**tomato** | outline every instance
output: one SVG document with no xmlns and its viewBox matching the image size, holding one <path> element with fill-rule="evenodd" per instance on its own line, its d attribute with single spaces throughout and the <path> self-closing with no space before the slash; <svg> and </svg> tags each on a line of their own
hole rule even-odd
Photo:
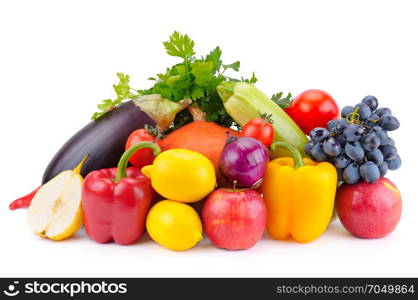
<svg viewBox="0 0 418 300">
<path fill-rule="evenodd" d="M 136 152 L 130 157 L 129 162 L 133 165 L 139 168 L 153 163 L 155 157 L 151 149 L 145 148 L 146 149 L 141 149 Z M 138 143 L 138 142 L 145 141 L 155 142 L 155 137 L 149 133 L 146 129 L 137 129 L 130 134 L 125 145 L 125 149 L 127 149 Z"/>
<path fill-rule="evenodd" d="M 267 147 L 269 147 L 273 140 L 274 136 L 274 130 L 272 125 L 266 120 L 262 118 L 254 118 L 245 124 L 245 125 L 242 129 L 242 135 L 247 137 L 251 137 L 257 139 Z"/>
<path fill-rule="evenodd" d="M 328 121 L 339 118 L 339 109 L 336 102 L 329 94 L 324 91 L 316 89 L 311 89 L 303 92 L 294 99 L 290 107 L 285 109 L 286 113 L 293 119 L 306 135 L 309 135 L 310 131 L 316 127 L 326 127 Z"/>
</svg>

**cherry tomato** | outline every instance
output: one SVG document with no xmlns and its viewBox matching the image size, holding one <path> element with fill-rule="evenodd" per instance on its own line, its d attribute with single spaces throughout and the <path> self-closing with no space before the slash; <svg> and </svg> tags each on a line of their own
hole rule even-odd
<svg viewBox="0 0 418 300">
<path fill-rule="evenodd" d="M 247 137 L 251 137 L 257 139 L 267 147 L 269 147 L 273 140 L 274 136 L 274 131 L 273 127 L 269 122 L 262 118 L 254 118 L 245 124 L 245 125 L 242 129 L 242 135 Z"/>
<path fill-rule="evenodd" d="M 141 149 L 137 151 L 130 157 L 129 162 L 133 165 L 139 168 L 148 165 L 152 164 L 155 157 L 154 156 L 151 149 L 147 148 L 145 149 Z M 138 143 L 138 142 L 145 141 L 155 142 L 155 137 L 149 133 L 146 129 L 137 129 L 130 134 L 125 145 L 125 149 L 127 149 Z"/>
<path fill-rule="evenodd" d="M 329 94 L 324 91 L 316 89 L 311 89 L 303 92 L 294 99 L 291 106 L 285 109 L 286 113 L 293 119 L 306 135 L 309 135 L 310 131 L 316 127 L 326 127 L 328 121 L 339 118 L 339 109 L 337 104 L 333 98 Z"/>
</svg>

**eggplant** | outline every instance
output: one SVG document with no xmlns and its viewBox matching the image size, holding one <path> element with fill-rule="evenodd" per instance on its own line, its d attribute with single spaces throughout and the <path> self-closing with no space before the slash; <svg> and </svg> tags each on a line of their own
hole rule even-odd
<svg viewBox="0 0 418 300">
<path fill-rule="evenodd" d="M 70 138 L 60 149 L 51 160 L 43 174 L 42 185 L 63 171 L 73 169 L 81 160 L 88 153 L 89 157 L 81 170 L 81 174 L 84 178 L 90 171 L 106 168 L 116 167 L 120 158 L 124 151 L 126 140 L 133 131 L 147 126 L 157 126 L 163 130 L 167 129 L 174 119 L 176 113 L 188 106 L 191 102 L 188 100 L 181 101 L 176 103 L 163 98 L 159 95 L 142 96 L 119 105 L 98 119 L 94 120 L 89 123 Z"/>
</svg>

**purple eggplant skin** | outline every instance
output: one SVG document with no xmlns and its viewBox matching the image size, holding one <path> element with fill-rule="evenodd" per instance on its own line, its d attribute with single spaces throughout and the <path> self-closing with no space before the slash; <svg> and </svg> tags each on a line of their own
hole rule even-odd
<svg viewBox="0 0 418 300">
<path fill-rule="evenodd" d="M 73 169 L 78 165 L 85 155 L 89 154 L 89 157 L 83 166 L 80 174 L 84 177 L 92 171 L 107 168 L 116 167 L 121 156 L 125 150 L 125 144 L 128 137 L 134 130 L 143 128 L 147 125 L 152 126 L 156 126 L 156 122 L 131 101 L 129 101 L 118 106 L 107 113 L 99 119 L 93 120 L 71 137 L 54 156 L 47 167 L 43 175 L 42 184 L 47 182 L 63 171 Z"/>
</svg>

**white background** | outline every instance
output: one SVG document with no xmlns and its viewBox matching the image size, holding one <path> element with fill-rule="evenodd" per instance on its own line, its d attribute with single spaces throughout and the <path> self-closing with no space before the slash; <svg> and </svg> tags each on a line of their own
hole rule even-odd
<svg viewBox="0 0 418 300">
<path fill-rule="evenodd" d="M 417 153 L 416 143 L 418 48 L 417 32 L 418 24 L 416 1 L 179 1 L 1 1 L 0 3 L 0 130 L 1 134 L 0 209 L 0 276 L 24 276 L 418 276 L 418 220 L 416 183 Z M 218 45 L 223 49 L 225 62 L 241 61 L 242 75 L 248 75 L 254 70 L 259 79 L 257 86 L 269 95 L 279 90 L 290 91 L 295 95 L 310 87 L 327 90 L 341 106 L 358 103 L 366 94 L 376 95 L 382 106 L 389 106 L 401 121 L 401 129 L 393 134 L 403 159 L 403 168 L 388 175 L 401 190 L 404 205 L 402 220 L 392 235 L 378 240 L 363 240 L 352 237 L 338 222 L 333 223 L 323 236 L 310 244 L 274 241 L 265 236 L 252 250 L 231 252 L 215 248 L 206 240 L 193 249 L 183 252 L 175 252 L 164 249 L 145 237 L 137 244 L 125 247 L 112 244 L 100 245 L 91 241 L 82 230 L 74 237 L 62 242 L 43 240 L 30 232 L 26 223 L 26 210 L 8 211 L 9 202 L 36 187 L 49 160 L 64 142 L 88 121 L 99 101 L 113 96 L 112 85 L 116 80 L 115 72 L 125 72 L 131 75 L 133 86 L 140 88 L 149 87 L 146 78 L 177 62 L 165 54 L 162 45 L 174 29 L 188 34 L 195 40 L 197 52 L 204 54 Z"/>
</svg>

